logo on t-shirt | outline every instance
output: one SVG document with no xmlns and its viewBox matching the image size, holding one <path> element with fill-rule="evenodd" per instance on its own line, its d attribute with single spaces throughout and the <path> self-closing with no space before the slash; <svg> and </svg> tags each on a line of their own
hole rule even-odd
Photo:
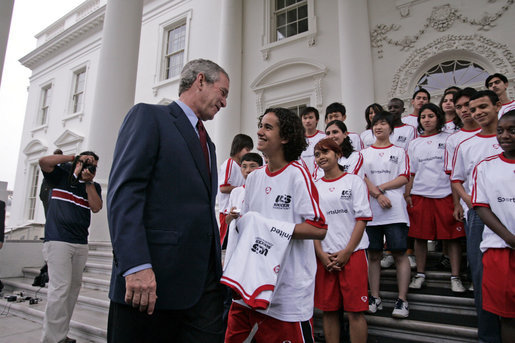
<svg viewBox="0 0 515 343">
<path fill-rule="evenodd" d="M 408 137 L 402 136 L 398 136 L 397 141 L 398 142 L 402 142 L 402 143 L 406 142 L 407 138 Z"/>
<path fill-rule="evenodd" d="M 342 168 L 343 166 L 343 170 L 341 171 L 345 172 L 348 172 L 349 166 L 350 165 L 343 165 Z"/>
<path fill-rule="evenodd" d="M 276 274 L 278 273 L 280 269 L 280 265 L 276 265 L 273 269 Z"/>
<path fill-rule="evenodd" d="M 273 245 L 273 244 L 261 238 L 257 237 L 251 249 L 251 251 L 262 255 L 267 256 L 269 250 Z"/>
<path fill-rule="evenodd" d="M 350 189 L 345 189 L 347 190 L 342 190 L 341 196 L 340 199 L 350 200 L 349 199 L 351 198 L 352 194 L 352 190 Z"/>
<path fill-rule="evenodd" d="M 445 149 L 445 143 L 439 143 L 438 145 L 438 149 Z"/>
<path fill-rule="evenodd" d="M 265 189 L 265 193 L 268 194 L 271 192 L 271 187 L 266 187 Z"/>
<path fill-rule="evenodd" d="M 274 209 L 284 209 L 286 210 L 290 208 L 291 199 L 291 195 L 278 195 L 275 200 L 275 202 L 273 206 Z"/>
<path fill-rule="evenodd" d="M 368 302 L 368 297 L 366 296 L 362 296 L 361 299 L 364 303 Z"/>
<path fill-rule="evenodd" d="M 396 156 L 391 155 L 389 159 L 389 161 L 393 163 L 398 164 L 398 157 Z"/>
</svg>

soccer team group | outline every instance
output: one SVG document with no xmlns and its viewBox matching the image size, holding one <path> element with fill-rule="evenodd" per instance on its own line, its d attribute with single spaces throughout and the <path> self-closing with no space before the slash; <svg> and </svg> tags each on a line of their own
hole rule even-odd
<svg viewBox="0 0 515 343">
<path fill-rule="evenodd" d="M 287 251 L 280 265 L 274 290 L 268 305 L 263 309 L 253 307 L 248 299 L 255 296 L 239 288 L 229 310 L 226 342 L 243 342 L 258 322 L 255 341 L 282 342 L 285 337 L 292 342 L 313 342 L 312 322 L 313 306 L 323 311 L 324 336 L 327 342 L 340 342 L 340 309 L 348 314 L 351 342 L 367 342 L 367 324 L 363 313 L 374 313 L 382 308 L 380 285 L 381 259 L 393 259 L 396 267 L 398 295 L 392 314 L 393 318 L 408 318 L 407 290 L 424 287 L 428 240 L 441 240 L 451 265 L 451 288 L 454 293 L 467 291 L 460 280 L 461 240 L 466 237 L 467 256 L 478 315 L 478 331 L 480 342 L 507 342 L 515 336 L 515 150 L 515 101 L 508 101 L 508 80 L 503 74 L 492 74 L 485 81 L 485 90 L 451 87 L 445 91 L 439 105 L 430 102 L 431 96 L 426 89 L 418 89 L 412 96 L 413 113 L 403 117 L 404 101 L 392 98 L 385 109 L 377 103 L 365 109 L 366 130 L 359 135 L 348 131 L 345 124 L 346 110 L 341 103 L 333 103 L 325 109 L 325 132 L 318 131 L 319 114 L 316 108 L 306 107 L 299 117 L 284 108 L 269 108 L 259 119 L 257 147 L 264 157 L 251 151 L 254 146 L 249 135 L 235 135 L 229 158 L 221 166 L 219 174 L 219 200 L 222 243 L 237 234 L 238 222 L 249 212 L 255 212 L 265 218 L 295 224 Z M 416 273 L 412 279 L 409 256 L 410 240 L 414 246 Z M 266 272 L 256 268 L 253 277 L 260 278 Z"/>
</svg>

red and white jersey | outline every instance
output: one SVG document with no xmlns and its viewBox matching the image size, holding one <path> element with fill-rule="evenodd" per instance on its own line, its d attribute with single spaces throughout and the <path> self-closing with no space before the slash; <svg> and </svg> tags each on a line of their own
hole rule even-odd
<svg viewBox="0 0 515 343">
<path fill-rule="evenodd" d="M 328 231 L 325 238 L 321 242 L 323 251 L 330 253 L 335 253 L 345 248 L 349 243 L 356 221 L 361 220 L 368 221 L 372 220 L 372 212 L 370 206 L 367 186 L 362 178 L 355 175 L 345 173 L 337 179 L 329 180 L 323 178 L 315 182 L 320 196 L 320 206 L 324 212 L 328 227 Z M 365 232 L 360 242 L 354 251 L 360 250 L 368 248 L 369 242 L 368 237 Z"/>
<path fill-rule="evenodd" d="M 421 136 L 412 141 L 409 145 L 408 152 L 411 174 L 414 178 L 411 194 L 419 195 L 429 198 L 443 198 L 451 194 L 451 189 L 449 177 L 444 170 L 445 143 L 449 136 L 448 133 L 443 132 L 428 136 Z"/>
<path fill-rule="evenodd" d="M 394 131 L 390 137 L 391 143 L 406 150 L 407 150 L 410 142 L 417 137 L 417 133 L 415 127 L 410 125 L 406 124 L 399 127 L 394 128 Z"/>
<path fill-rule="evenodd" d="M 243 213 L 254 211 L 267 218 L 298 224 L 306 222 L 322 229 L 326 229 L 325 218 L 319 206 L 319 199 L 318 192 L 307 170 L 294 160 L 281 169 L 272 173 L 267 166 L 254 170 L 247 178 Z M 301 240 L 293 239 L 290 244 L 278 276 L 277 286 L 271 299 L 269 308 L 265 311 L 258 310 L 263 313 L 279 320 L 292 322 L 309 320 L 313 316 L 314 287 L 316 268 L 316 259 L 312 240 Z"/>
<path fill-rule="evenodd" d="M 219 187 L 226 186 L 234 186 L 236 187 L 241 186 L 246 182 L 241 172 L 240 165 L 231 158 L 230 158 L 223 162 L 220 168 L 218 176 L 218 181 Z M 219 212 L 224 214 L 229 204 L 230 193 L 223 193 L 219 191 L 218 196 Z"/>
<path fill-rule="evenodd" d="M 454 155 L 455 149 L 462 141 L 473 136 L 479 132 L 481 128 L 476 129 L 471 131 L 462 129 L 452 134 L 447 138 L 445 151 L 444 166 L 445 172 L 449 175 L 451 174 L 452 164 L 452 160 Z"/>
<path fill-rule="evenodd" d="M 304 161 L 311 175 L 313 175 L 316 166 L 314 154 L 314 146 L 322 139 L 326 137 L 325 133 L 321 131 L 318 130 L 314 135 L 310 136 L 306 136 L 306 140 L 308 144 L 308 147 L 302 152 L 301 157 Z"/>
<path fill-rule="evenodd" d="M 489 207 L 505 227 L 513 234 L 515 234 L 515 160 L 509 160 L 501 153 L 482 160 L 475 168 L 473 172 L 472 183 L 472 197 L 471 201 L 474 206 L 482 206 Z M 483 253 L 490 248 L 511 248 L 504 240 L 485 225 L 483 233 L 483 237 L 480 248 Z"/>
<path fill-rule="evenodd" d="M 371 129 L 368 129 L 360 134 L 360 137 L 363 143 L 365 149 L 366 148 L 367 148 L 373 145 L 373 144 L 376 140 L 376 138 Z"/>
<path fill-rule="evenodd" d="M 361 151 L 364 159 L 363 167 L 365 175 L 375 185 L 380 185 L 401 176 L 408 178 L 410 173 L 409 164 L 409 159 L 405 150 L 392 144 L 388 147 L 380 148 L 372 146 Z M 409 226 L 409 220 L 407 212 L 406 203 L 403 196 L 404 190 L 404 186 L 399 188 L 386 191 L 385 195 L 391 200 L 392 207 L 388 209 L 383 209 L 379 204 L 375 198 L 370 199 L 373 216 L 373 220 L 367 224 L 372 225 L 381 225 L 395 223 L 407 223 Z"/>
<path fill-rule="evenodd" d="M 510 111 L 515 109 L 515 100 L 513 100 L 505 104 L 503 104 L 498 113 L 498 117 L 499 119 L 506 113 Z"/>
<path fill-rule="evenodd" d="M 411 114 L 408 115 L 403 117 L 402 116 L 401 121 L 404 123 L 412 126 L 415 128 L 419 127 L 418 126 L 418 116 Z"/>
<path fill-rule="evenodd" d="M 266 309 L 269 305 L 278 280 L 278 276 L 294 230 L 295 224 L 266 218 L 255 212 L 249 212 L 235 220 L 236 225 L 231 225 L 231 230 L 225 258 L 223 275 L 220 282 L 230 287 L 239 294 L 246 304 L 255 309 Z"/>
<path fill-rule="evenodd" d="M 444 126 L 443 131 L 444 132 L 451 134 L 455 133 L 458 130 L 453 120 L 449 120 L 451 121 L 447 121 Z"/>
<path fill-rule="evenodd" d="M 352 132 L 348 132 L 348 136 L 354 149 L 354 151 L 361 151 L 364 147 L 364 146 L 359 134 L 357 133 Z"/>
<path fill-rule="evenodd" d="M 350 174 L 354 174 L 364 178 L 364 173 L 362 168 L 363 162 L 363 155 L 359 152 L 353 151 L 348 158 L 342 156 L 337 163 L 343 167 L 343 171 Z M 324 170 L 317 166 L 313 175 L 313 180 L 318 180 L 325 176 Z"/>
<path fill-rule="evenodd" d="M 451 176 L 450 178 L 451 182 L 462 182 L 465 190 L 470 196 L 472 188 L 472 173 L 476 164 L 487 157 L 498 154 L 502 152 L 495 135 L 490 135 L 488 136 L 477 134 L 460 143 L 455 150 L 453 158 L 453 162 Z"/>
</svg>

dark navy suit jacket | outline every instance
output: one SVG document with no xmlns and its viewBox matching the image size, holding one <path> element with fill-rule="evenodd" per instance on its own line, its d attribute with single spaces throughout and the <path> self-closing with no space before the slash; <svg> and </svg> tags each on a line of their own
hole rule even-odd
<svg viewBox="0 0 515 343">
<path fill-rule="evenodd" d="M 182 309 L 190 307 L 198 301 L 203 292 L 209 264 L 214 262 L 217 278 L 222 274 L 220 254 L 219 233 L 214 210 L 217 185 L 215 146 L 208 137 L 208 143 L 211 161 L 211 174 L 207 169 L 199 139 L 193 127 L 183 111 L 175 102 L 167 106 L 143 104 L 137 104 L 128 113 L 121 127 L 115 149 L 108 187 L 107 201 L 109 226 L 113 248 L 114 257 L 109 296 L 112 301 L 124 304 L 125 284 L 123 273 L 131 268 L 150 262 L 156 275 L 157 295 L 156 309 Z"/>
</svg>

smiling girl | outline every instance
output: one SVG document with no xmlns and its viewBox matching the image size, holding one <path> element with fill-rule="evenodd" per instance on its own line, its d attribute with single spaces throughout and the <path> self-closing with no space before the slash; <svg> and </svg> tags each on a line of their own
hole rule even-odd
<svg viewBox="0 0 515 343">
<path fill-rule="evenodd" d="M 445 143 L 450 134 L 442 131 L 445 124 L 445 118 L 443 113 L 437 105 L 430 103 L 422 106 L 418 121 L 418 130 L 421 136 L 410 143 L 408 150 L 411 174 L 410 180 L 406 188 L 405 198 L 408 205 L 408 212 L 411 224 L 408 235 L 415 238 L 415 254 L 417 261 L 417 273 L 413 278 L 409 286 L 413 289 L 421 289 L 425 283 L 425 271 L 427 252 L 427 240 L 446 240 L 451 267 L 451 288 L 453 292 L 465 292 L 464 288 L 459 277 L 461 250 L 459 239 L 465 236 L 463 223 L 456 221 L 453 216 L 454 207 L 449 177 L 444 170 Z"/>
</svg>

